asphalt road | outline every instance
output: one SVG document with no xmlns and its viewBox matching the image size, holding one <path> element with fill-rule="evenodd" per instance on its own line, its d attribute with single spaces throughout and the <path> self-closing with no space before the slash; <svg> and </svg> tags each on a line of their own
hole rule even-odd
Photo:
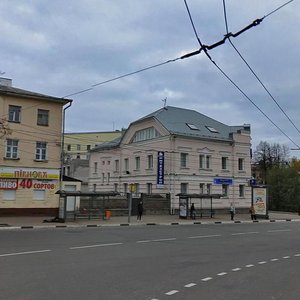
<svg viewBox="0 0 300 300">
<path fill-rule="evenodd" d="M 0 231 L 0 300 L 96 299 L 126 299 L 130 300 L 197 299 L 223 300 L 272 299 L 300 300 L 300 287 L 299 283 L 300 271 L 300 222 L 278 222 L 270 223 L 191 225 L 90 228 L 35 229 Z"/>
</svg>

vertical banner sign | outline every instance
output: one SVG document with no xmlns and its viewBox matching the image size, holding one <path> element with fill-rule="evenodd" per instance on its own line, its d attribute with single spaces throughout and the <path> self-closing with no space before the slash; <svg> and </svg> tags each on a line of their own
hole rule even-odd
<svg viewBox="0 0 300 300">
<path fill-rule="evenodd" d="M 164 152 L 162 151 L 158 151 L 157 164 L 157 188 L 163 188 L 164 186 Z"/>
<path fill-rule="evenodd" d="M 267 190 L 266 188 L 258 187 L 253 187 L 253 204 L 255 211 L 256 215 L 262 215 L 266 216 L 267 214 Z"/>
</svg>

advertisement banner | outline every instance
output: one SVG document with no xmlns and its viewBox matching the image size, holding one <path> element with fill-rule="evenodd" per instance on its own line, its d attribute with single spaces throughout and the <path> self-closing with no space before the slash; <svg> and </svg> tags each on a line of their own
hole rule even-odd
<svg viewBox="0 0 300 300">
<path fill-rule="evenodd" d="M 252 202 L 253 200 L 253 205 L 255 212 L 256 215 L 262 215 L 266 216 L 267 214 L 267 189 L 263 187 L 253 187 L 253 197 Z"/>
<path fill-rule="evenodd" d="M 28 168 L 21 168 L 5 167 L 1 167 L 0 170 L 0 178 L 21 179 L 25 178 L 32 179 L 56 180 L 60 179 L 59 178 L 59 173 L 60 173 L 59 169 L 48 169 Z"/>
<path fill-rule="evenodd" d="M 0 189 L 7 190 L 16 190 L 18 187 L 18 179 L 6 179 L 0 178 Z"/>
<path fill-rule="evenodd" d="M 157 160 L 157 188 L 163 188 L 164 186 L 164 153 L 163 151 L 159 151 L 158 153 Z"/>
</svg>

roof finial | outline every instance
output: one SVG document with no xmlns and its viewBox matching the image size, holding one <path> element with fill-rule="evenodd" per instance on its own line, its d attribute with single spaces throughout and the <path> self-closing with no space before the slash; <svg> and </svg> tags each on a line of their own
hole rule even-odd
<svg viewBox="0 0 300 300">
<path fill-rule="evenodd" d="M 167 99 L 167 97 L 166 97 L 163 99 L 162 100 L 164 103 L 164 109 L 166 107 Z"/>
</svg>

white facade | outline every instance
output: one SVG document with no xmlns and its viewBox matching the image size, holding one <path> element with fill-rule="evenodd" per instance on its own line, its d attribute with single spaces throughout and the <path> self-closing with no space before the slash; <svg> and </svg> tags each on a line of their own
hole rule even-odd
<svg viewBox="0 0 300 300">
<path fill-rule="evenodd" d="M 223 194 L 223 198 L 214 200 L 214 208 L 228 208 L 232 202 L 236 208 L 245 208 L 250 207 L 251 199 L 251 188 L 248 183 L 251 177 L 250 160 L 250 125 L 241 126 L 237 129 L 232 126 L 233 131 L 229 133 L 227 139 L 213 138 L 206 136 L 193 135 L 196 126 L 191 126 L 196 122 L 182 124 L 188 128 L 183 132 L 173 133 L 155 117 L 150 116 L 135 122 L 131 124 L 118 145 L 110 146 L 101 146 L 92 150 L 90 157 L 89 191 L 117 191 L 121 193 L 127 193 L 130 184 L 135 184 L 137 194 L 142 193 L 170 193 L 171 199 L 171 209 L 178 209 L 178 193 Z M 158 163 L 158 153 L 164 153 L 163 170 Z M 159 171 L 163 171 L 163 184 L 158 184 Z M 222 125 L 225 129 L 230 126 Z M 191 130 L 191 135 L 188 130 Z"/>
</svg>

